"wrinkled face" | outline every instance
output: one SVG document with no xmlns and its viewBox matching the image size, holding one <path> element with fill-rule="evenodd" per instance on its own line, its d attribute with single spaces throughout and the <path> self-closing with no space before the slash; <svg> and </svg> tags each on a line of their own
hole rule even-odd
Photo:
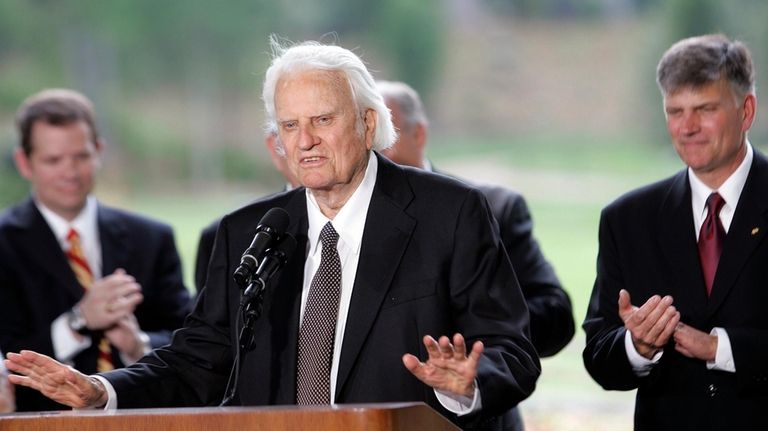
<svg viewBox="0 0 768 431">
<path fill-rule="evenodd" d="M 31 131 L 32 152 L 27 157 L 21 149 L 17 150 L 15 156 L 17 166 L 22 176 L 31 182 L 33 191 L 40 202 L 57 214 L 68 220 L 74 219 L 85 206 L 86 199 L 94 185 L 94 175 L 100 164 L 99 155 L 101 147 L 94 143 L 86 122 L 78 122 L 65 125 L 52 125 L 42 121 L 33 124 Z"/>
<path fill-rule="evenodd" d="M 664 96 L 664 105 L 668 131 L 679 157 L 702 179 L 709 177 L 716 179 L 715 183 L 724 181 L 738 167 L 746 153 L 745 136 L 754 118 L 755 98 L 752 94 L 737 98 L 729 85 L 724 79 L 698 88 L 686 87 Z"/>
<path fill-rule="evenodd" d="M 390 110 L 393 124 L 398 134 L 398 138 L 394 145 L 382 151 L 382 154 L 397 164 L 422 168 L 423 166 L 423 154 L 424 142 L 421 140 L 420 131 L 416 125 L 407 128 L 399 106 L 393 100 L 386 99 L 386 105 Z"/>
<path fill-rule="evenodd" d="M 362 181 L 372 145 L 376 117 L 374 111 L 369 110 L 362 114 L 358 110 L 350 87 L 342 72 L 315 70 L 308 70 L 285 74 L 278 82 L 275 97 L 275 103 L 279 137 L 284 149 L 288 169 L 302 185 L 314 191 L 352 193 Z"/>
</svg>

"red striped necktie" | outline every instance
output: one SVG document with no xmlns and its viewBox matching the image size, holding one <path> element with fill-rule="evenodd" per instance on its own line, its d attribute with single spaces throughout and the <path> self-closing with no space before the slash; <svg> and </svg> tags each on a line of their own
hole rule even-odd
<svg viewBox="0 0 768 431">
<path fill-rule="evenodd" d="M 78 232 L 72 227 L 66 236 L 70 246 L 65 253 L 68 259 L 70 265 L 79 283 L 84 290 L 88 290 L 93 284 L 94 280 L 93 274 L 83 252 Z M 97 371 L 102 372 L 114 369 L 114 365 L 112 359 L 112 351 L 108 340 L 103 336 L 98 339 L 93 341 L 98 341 L 99 354 L 97 361 Z"/>
</svg>

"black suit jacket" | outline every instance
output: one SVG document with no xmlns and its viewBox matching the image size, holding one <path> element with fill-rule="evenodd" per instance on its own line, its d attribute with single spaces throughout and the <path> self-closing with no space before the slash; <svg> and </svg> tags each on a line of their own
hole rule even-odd
<svg viewBox="0 0 768 431">
<path fill-rule="evenodd" d="M 410 352 L 426 358 L 422 336 L 463 333 L 470 343 L 480 339 L 486 344 L 477 375 L 484 409 L 472 419 L 480 423 L 509 409 L 531 393 L 540 371 L 536 353 L 528 338 L 528 315 L 514 273 L 492 225 L 492 219 L 482 194 L 458 182 L 409 168 L 399 167 L 378 156 L 378 175 L 368 211 L 340 361 L 335 398 L 338 403 L 423 401 L 455 420 L 436 400 L 433 390 L 414 378 L 402 364 L 402 354 Z M 223 218 L 216 238 L 207 283 L 185 327 L 175 333 L 173 343 L 131 367 L 104 375 L 117 390 L 119 407 L 215 405 L 220 402 L 233 357 L 237 337 L 235 325 L 240 294 L 231 277 L 263 214 L 272 207 L 283 207 L 291 216 L 288 231 L 298 239 L 297 250 L 265 293 L 264 313 L 256 324 L 256 349 L 245 356 L 238 384 L 239 403 L 245 405 L 295 404 L 296 345 L 308 226 L 304 188 L 298 188 L 248 206 Z"/>
<path fill-rule="evenodd" d="M 0 349 L 5 352 L 17 352 L 25 348 L 49 355 L 54 355 L 50 329 L 51 323 L 78 302 L 84 293 L 69 265 L 66 257 L 53 233 L 32 200 L 28 200 L 4 212 L 0 217 Z M 171 331 L 181 326 L 184 318 L 190 310 L 189 294 L 183 284 L 180 263 L 171 229 L 166 225 L 130 213 L 99 205 L 97 218 L 102 251 L 102 273 L 107 275 L 122 267 L 141 284 L 144 300 L 136 309 L 135 314 L 140 326 L 149 336 L 152 347 L 162 346 L 170 341 Z M 33 391 L 17 387 L 17 410 L 48 410 L 64 408 Z M 74 367 L 85 373 L 92 373 L 96 371 L 97 346 L 94 342 L 91 347 L 74 357 Z M 122 364 L 116 350 L 112 358 L 117 367 Z"/>
<path fill-rule="evenodd" d="M 575 327 L 570 297 L 563 288 L 552 266 L 545 258 L 533 234 L 533 222 L 524 197 L 516 192 L 502 187 L 489 185 L 478 185 L 477 187 L 487 199 L 492 213 L 498 224 L 501 239 L 512 264 L 529 311 L 531 340 L 540 357 L 550 357 L 562 350 L 573 338 Z M 196 257 L 195 278 L 197 291 L 200 292 L 205 284 L 214 242 L 220 219 L 216 219 L 203 229 L 200 236 Z"/>
<path fill-rule="evenodd" d="M 503 187 L 488 185 L 476 185 L 488 201 L 492 214 L 497 221 L 501 239 L 512 264 L 529 311 L 531 340 L 540 357 L 552 356 L 564 348 L 573 337 L 575 330 L 571 301 L 567 293 L 562 287 L 553 268 L 544 257 L 536 240 L 533 235 L 533 222 L 524 197 L 518 193 Z M 214 242 L 220 219 L 216 219 L 202 230 L 197 251 L 195 277 L 198 292 L 203 290 Z M 516 407 L 504 415 L 502 428 L 506 430 L 521 430 L 525 428 L 519 411 Z"/>
<path fill-rule="evenodd" d="M 686 170 L 668 179 L 626 194 L 604 209 L 600 222 L 597 276 L 584 326 L 587 338 L 583 362 L 591 375 L 604 389 L 623 390 L 637 389 L 635 424 L 637 430 L 681 430 L 764 429 L 768 419 L 768 316 L 765 310 L 768 292 L 768 160 L 756 150 L 753 162 L 727 235 L 714 282 L 711 297 L 707 297 L 698 256 L 691 206 L 691 193 Z M 724 327 L 731 341 L 736 373 L 708 370 L 703 361 L 686 358 L 674 350 L 673 339 L 665 348 L 661 360 L 646 377 L 637 377 L 631 369 L 624 346 L 625 330 L 617 312 L 619 291 L 622 287 L 630 292 L 633 304 L 640 305 L 653 295 L 672 295 L 683 322 L 708 333 L 714 327 Z"/>
</svg>

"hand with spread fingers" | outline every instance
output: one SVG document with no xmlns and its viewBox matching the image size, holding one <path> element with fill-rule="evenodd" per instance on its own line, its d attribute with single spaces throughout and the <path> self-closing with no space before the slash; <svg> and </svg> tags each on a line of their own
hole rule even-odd
<svg viewBox="0 0 768 431">
<path fill-rule="evenodd" d="M 79 304 L 82 313 L 88 328 L 92 330 L 100 330 L 110 328 L 127 315 L 132 314 L 138 304 L 142 302 L 141 286 L 137 283 L 134 277 L 128 274 L 122 269 L 118 269 L 114 273 L 96 281 L 86 292 Z"/>
<path fill-rule="evenodd" d="M 8 376 L 12 384 L 28 387 L 38 391 L 47 397 L 59 403 L 75 408 L 82 408 L 97 407 L 105 405 L 107 401 L 107 391 L 98 380 L 84 374 L 45 355 L 22 349 L 21 353 L 8 353 L 5 363 L 7 369 L 16 373 Z"/>
<path fill-rule="evenodd" d="M 477 376 L 478 362 L 483 351 L 483 343 L 479 341 L 475 342 L 468 356 L 464 337 L 458 333 L 453 336 L 453 342 L 446 336 L 441 336 L 438 342 L 430 336 L 424 336 L 423 341 L 428 353 L 427 362 L 422 362 L 415 356 L 411 354 L 405 354 L 402 359 L 405 366 L 411 373 L 424 383 L 437 390 L 448 392 L 463 396 L 472 397 L 475 390 L 475 380 Z"/>
<path fill-rule="evenodd" d="M 683 323 L 679 323 L 674 331 L 675 349 L 686 357 L 700 359 L 706 361 L 714 361 L 716 356 L 718 341 L 717 337 L 708 333 L 701 331 Z"/>
<path fill-rule="evenodd" d="M 672 304 L 674 299 L 669 295 L 662 297 L 655 295 L 648 299 L 641 307 L 633 306 L 629 292 L 623 289 L 619 293 L 618 306 L 619 314 L 627 330 L 630 331 L 635 348 L 640 355 L 650 359 L 667 344 L 680 320 L 680 314 Z"/>
</svg>

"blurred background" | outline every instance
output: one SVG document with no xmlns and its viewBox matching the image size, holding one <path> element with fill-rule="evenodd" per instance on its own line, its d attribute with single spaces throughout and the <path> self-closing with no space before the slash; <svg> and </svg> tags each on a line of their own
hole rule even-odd
<svg viewBox="0 0 768 431">
<path fill-rule="evenodd" d="M 756 59 L 758 96 L 768 70 L 768 28 L 764 25 L 768 4 L 759 0 L 303 0 L 229 0 L 223 3 L 201 0 L 0 0 L 0 209 L 20 200 L 28 193 L 27 184 L 18 178 L 11 156 L 15 141 L 12 116 L 23 98 L 46 87 L 70 87 L 86 93 L 95 103 L 100 127 L 109 142 L 96 194 L 103 202 L 154 216 L 174 225 L 190 289 L 199 231 L 216 217 L 262 195 L 281 189 L 283 181 L 272 167 L 263 143 L 261 85 L 269 59 L 268 34 L 275 33 L 291 41 L 313 39 L 349 47 L 363 58 L 377 79 L 404 80 L 422 93 L 431 122 L 428 157 L 443 170 L 476 181 L 506 185 L 525 194 L 531 207 L 537 236 L 573 300 L 577 326 L 583 318 L 594 278 L 599 210 L 624 191 L 669 175 L 682 167 L 666 136 L 660 97 L 654 81 L 656 61 L 670 44 L 685 36 L 719 31 L 748 43 Z M 543 374 L 536 393 L 522 404 L 528 430 L 631 430 L 634 393 L 603 391 L 584 371 L 580 357 L 585 338 L 581 330 L 560 355 L 543 361 Z M 766 106 L 759 97 L 758 119 L 750 135 L 752 143 L 763 149 L 768 137 L 768 123 L 762 119 Z"/>
</svg>

